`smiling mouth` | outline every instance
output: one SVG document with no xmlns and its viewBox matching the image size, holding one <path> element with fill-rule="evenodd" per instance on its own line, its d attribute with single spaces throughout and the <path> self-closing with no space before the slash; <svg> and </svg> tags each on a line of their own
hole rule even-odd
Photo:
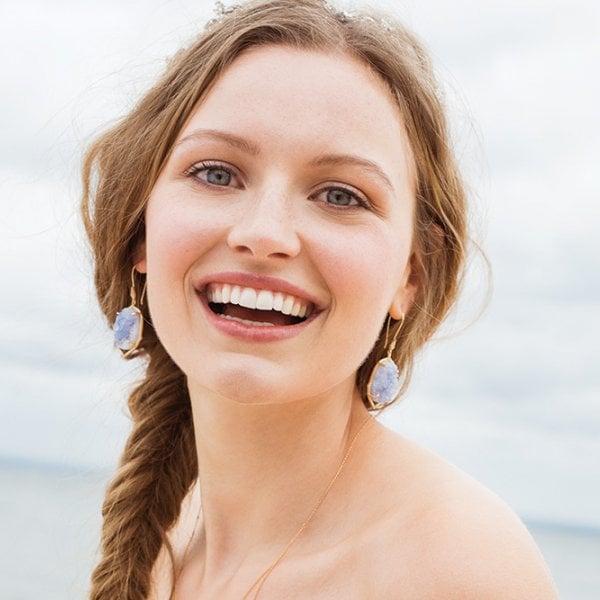
<svg viewBox="0 0 600 600">
<path fill-rule="evenodd" d="M 213 283 L 207 286 L 206 293 L 209 308 L 215 314 L 223 318 L 239 322 L 246 325 L 266 327 L 273 326 L 291 326 L 304 322 L 310 315 L 314 308 L 312 303 L 292 295 L 274 291 L 227 284 Z"/>
</svg>

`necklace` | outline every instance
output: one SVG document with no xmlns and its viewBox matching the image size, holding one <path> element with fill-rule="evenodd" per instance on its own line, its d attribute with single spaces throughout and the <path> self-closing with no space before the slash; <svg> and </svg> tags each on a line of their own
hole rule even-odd
<svg viewBox="0 0 600 600">
<path fill-rule="evenodd" d="M 242 600 L 250 599 L 252 591 L 256 588 L 255 592 L 252 598 L 256 600 L 266 580 L 277 566 L 281 563 L 291 548 L 310 523 L 327 497 L 334 484 L 339 477 L 348 459 L 360 433 L 364 430 L 367 424 L 373 420 L 369 414 L 351 440 L 345 453 L 333 477 L 318 500 L 306 519 L 290 540 L 282 552 L 274 562 L 262 572 L 243 596 Z"/>
<path fill-rule="evenodd" d="M 341 461 L 334 475 L 312 509 L 308 516 L 297 531 L 288 542 L 284 549 L 274 562 L 265 569 L 253 583 L 243 596 L 241 600 L 246 600 L 250 598 L 256 600 L 265 582 L 278 565 L 282 562 L 294 544 L 308 526 L 324 502 L 341 473 L 351 454 L 357 440 L 361 432 L 365 429 L 367 424 L 373 421 L 373 418 L 369 415 L 364 421 L 351 440 Z M 182 571 L 191 543 L 194 537 L 202 510 L 200 506 L 195 522 L 192 534 L 187 544 L 182 558 L 182 562 L 177 575 L 177 580 Z"/>
<path fill-rule="evenodd" d="M 181 558 L 181 563 L 177 571 L 175 579 L 175 586 L 179 579 L 185 565 L 185 561 L 187 557 L 191 544 L 195 536 L 199 520 L 202 513 L 202 506 L 200 505 L 198 512 L 196 516 L 193 528 L 192 533 L 187 543 Z"/>
</svg>

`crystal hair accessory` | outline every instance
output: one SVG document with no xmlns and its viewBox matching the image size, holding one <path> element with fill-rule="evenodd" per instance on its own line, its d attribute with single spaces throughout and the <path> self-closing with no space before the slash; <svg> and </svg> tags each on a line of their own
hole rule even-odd
<svg viewBox="0 0 600 600">
<path fill-rule="evenodd" d="M 392 358 L 392 354 L 396 345 L 400 331 L 404 322 L 404 314 L 402 314 L 397 328 L 392 340 L 388 345 L 391 318 L 388 314 L 386 325 L 385 345 L 387 349 L 387 356 L 379 360 L 374 367 L 367 385 L 367 396 L 371 410 L 376 410 L 383 408 L 392 402 L 397 398 L 401 388 L 400 375 L 398 367 Z"/>
<path fill-rule="evenodd" d="M 141 343 L 143 332 L 143 315 L 139 307 L 136 305 L 137 301 L 135 277 L 136 270 L 133 266 L 131 273 L 131 286 L 130 290 L 131 304 L 117 313 L 113 327 L 114 343 L 121 351 L 124 357 L 129 357 L 135 352 Z M 140 299 L 140 307 L 143 303 L 146 290 L 146 282 L 145 280 Z"/>
</svg>

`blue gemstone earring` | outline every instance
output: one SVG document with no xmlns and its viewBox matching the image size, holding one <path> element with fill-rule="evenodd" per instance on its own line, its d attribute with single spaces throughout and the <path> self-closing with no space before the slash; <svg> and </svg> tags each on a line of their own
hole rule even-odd
<svg viewBox="0 0 600 600">
<path fill-rule="evenodd" d="M 117 313 L 113 328 L 114 340 L 115 344 L 121 351 L 124 357 L 128 357 L 134 353 L 141 343 L 143 332 L 143 314 L 136 304 L 135 267 L 133 267 L 131 273 L 131 286 L 130 290 L 131 304 Z M 145 280 L 140 299 L 140 305 L 143 304 L 146 288 L 146 282 Z"/>
<path fill-rule="evenodd" d="M 371 409 L 376 410 L 383 408 L 392 402 L 396 399 L 401 389 L 400 374 L 397 366 L 392 358 L 392 354 L 395 348 L 400 331 L 404 322 L 404 314 L 402 314 L 399 325 L 390 344 L 388 345 L 389 333 L 391 317 L 388 315 L 386 327 L 385 345 L 387 348 L 387 356 L 377 362 L 371 374 L 367 387 L 367 396 Z"/>
</svg>

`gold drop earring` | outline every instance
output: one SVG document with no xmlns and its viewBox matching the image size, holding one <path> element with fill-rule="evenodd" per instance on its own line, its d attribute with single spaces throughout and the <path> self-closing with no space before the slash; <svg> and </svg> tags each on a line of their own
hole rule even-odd
<svg viewBox="0 0 600 600">
<path fill-rule="evenodd" d="M 137 300 L 136 292 L 135 277 L 136 270 L 134 265 L 131 272 L 131 286 L 130 290 L 131 304 L 117 313 L 113 327 L 113 332 L 115 345 L 120 349 L 124 357 L 129 357 L 136 351 L 141 342 L 143 334 L 143 315 L 140 309 L 136 304 Z M 140 299 L 140 306 L 143 305 L 146 289 L 147 280 L 145 280 Z"/>
<path fill-rule="evenodd" d="M 376 410 L 383 408 L 392 402 L 397 398 L 401 388 L 400 375 L 398 367 L 392 358 L 392 354 L 396 345 L 400 331 L 404 322 L 404 314 L 401 314 L 400 323 L 396 330 L 393 338 L 388 345 L 391 316 L 388 314 L 386 325 L 385 345 L 387 349 L 387 356 L 377 362 L 373 369 L 367 385 L 367 396 L 371 409 Z"/>
</svg>

